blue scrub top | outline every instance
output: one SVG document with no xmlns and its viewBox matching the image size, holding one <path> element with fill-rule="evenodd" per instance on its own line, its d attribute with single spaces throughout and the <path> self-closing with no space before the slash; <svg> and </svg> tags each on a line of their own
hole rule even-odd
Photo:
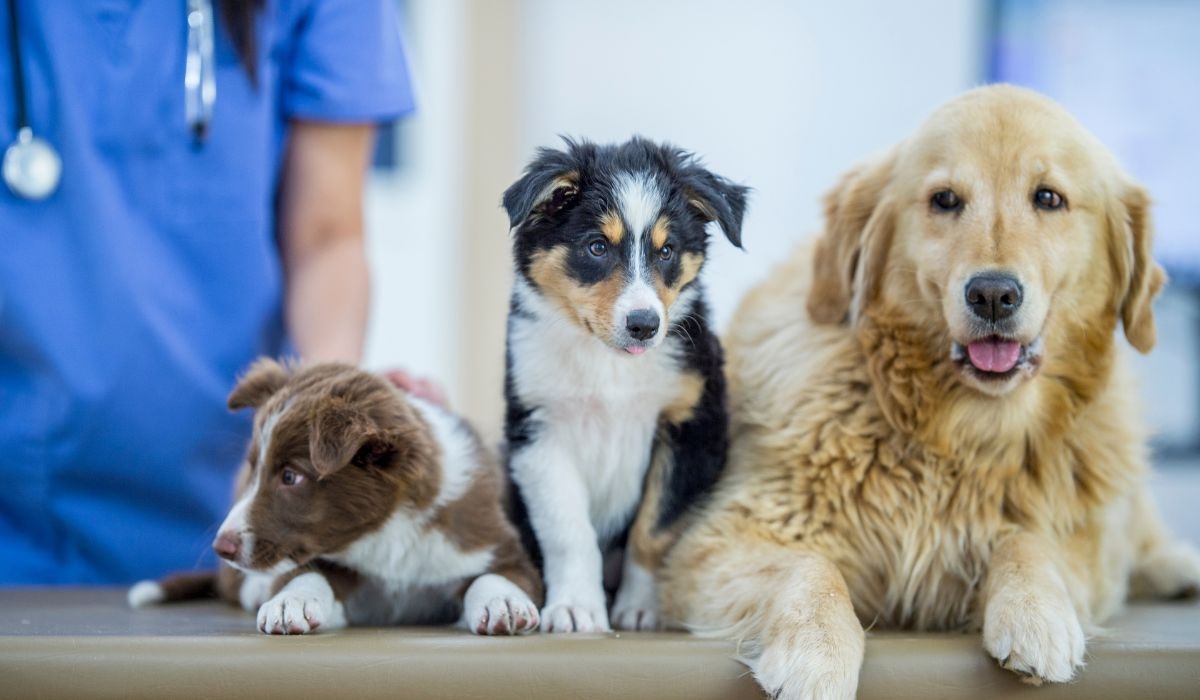
<svg viewBox="0 0 1200 700">
<path fill-rule="evenodd" d="M 277 354 L 282 349 L 281 268 L 272 209 L 288 119 L 366 123 L 394 119 L 412 109 L 412 96 L 392 0 L 271 0 L 258 18 L 258 87 L 251 85 L 219 20 L 216 42 L 217 98 L 208 140 L 197 148 L 186 125 L 183 75 L 186 50 L 185 0 L 18 1 L 31 126 L 61 152 L 64 174 L 59 188 L 47 201 L 22 201 L 0 184 L 0 543 L 0 583 L 128 582 L 181 569 L 212 566 L 209 544 L 230 502 L 234 474 L 246 447 L 250 416 L 229 414 L 224 400 L 236 377 L 258 354 Z M 6 12 L 0 12 L 0 149 L 14 140 L 15 117 Z"/>
</svg>

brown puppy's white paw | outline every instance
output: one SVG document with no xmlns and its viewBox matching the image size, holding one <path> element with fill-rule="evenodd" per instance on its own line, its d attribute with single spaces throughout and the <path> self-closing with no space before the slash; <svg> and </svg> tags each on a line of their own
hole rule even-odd
<svg viewBox="0 0 1200 700">
<path fill-rule="evenodd" d="M 1068 682 L 1084 664 L 1085 636 L 1074 608 L 1064 594 L 1055 591 L 1037 592 L 1010 589 L 998 591 L 986 607 L 983 631 L 983 641 L 986 651 L 1005 668 L 1021 675 L 1026 682 L 1039 686 L 1043 681 Z"/>
<path fill-rule="evenodd" d="M 287 583 L 278 593 L 259 608 L 257 620 L 259 630 L 268 634 L 305 634 L 321 628 L 336 629 L 347 625 L 342 604 L 337 601 L 328 582 L 321 574 L 310 572 L 297 576 Z"/>
<path fill-rule="evenodd" d="M 304 634 L 315 630 L 324 624 L 327 612 L 321 600 L 311 595 L 286 591 L 282 591 L 260 607 L 257 619 L 259 631 L 269 634 Z"/>
<path fill-rule="evenodd" d="M 464 598 L 464 609 L 462 623 L 466 628 L 477 634 L 496 635 L 513 635 L 528 632 L 538 628 L 539 614 L 536 606 L 525 592 L 504 577 L 494 574 L 486 574 L 477 578 L 469 588 Z"/>
</svg>

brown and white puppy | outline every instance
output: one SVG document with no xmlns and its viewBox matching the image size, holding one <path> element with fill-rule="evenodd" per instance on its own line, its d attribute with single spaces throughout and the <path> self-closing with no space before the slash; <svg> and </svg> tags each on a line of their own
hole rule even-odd
<svg viewBox="0 0 1200 700">
<path fill-rule="evenodd" d="M 230 393 L 231 409 L 256 408 L 253 437 L 239 482 L 238 498 L 220 529 L 213 548 L 235 571 L 222 572 L 221 595 L 258 614 L 258 629 L 270 634 L 293 634 L 347 626 L 458 622 L 479 634 L 516 634 L 537 628 L 542 584 L 503 509 L 506 485 L 502 468 L 466 423 L 441 408 L 409 396 L 379 376 L 346 365 L 329 363 L 290 369 L 268 359 L 259 360 Z M 139 584 L 130 593 L 130 603 L 136 605 L 187 596 L 203 588 L 193 576 Z"/>
<path fill-rule="evenodd" d="M 1061 107 L 1034 93 L 1006 85 L 971 91 L 936 111 L 914 135 L 881 159 L 851 172 L 826 199 L 826 228 L 814 246 L 806 244 L 745 299 L 728 336 L 732 447 L 726 476 L 702 523 L 687 533 L 670 555 L 664 586 L 667 616 L 696 630 L 737 639 L 759 682 L 776 697 L 853 697 L 864 652 L 864 625 L 925 630 L 981 630 L 985 652 L 1032 683 L 1069 681 L 1084 662 L 1085 634 L 1137 593 L 1167 598 L 1195 592 L 1200 580 L 1200 556 L 1167 534 L 1145 490 L 1147 455 L 1134 390 L 1114 334 L 1121 325 L 1131 346 L 1146 353 L 1156 342 L 1151 303 L 1165 276 L 1152 259 L 1148 196 L 1121 171 L 1114 158 Z"/>
</svg>

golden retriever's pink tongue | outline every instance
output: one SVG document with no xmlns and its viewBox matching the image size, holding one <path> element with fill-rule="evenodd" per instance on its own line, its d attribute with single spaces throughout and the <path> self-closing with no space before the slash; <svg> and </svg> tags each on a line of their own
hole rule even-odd
<svg viewBox="0 0 1200 700">
<path fill-rule="evenodd" d="M 970 343 L 967 348 L 972 365 L 978 369 L 986 372 L 1001 373 L 1008 372 L 1017 364 L 1020 353 L 1020 346 L 1017 342 L 993 340 L 983 340 Z"/>
</svg>

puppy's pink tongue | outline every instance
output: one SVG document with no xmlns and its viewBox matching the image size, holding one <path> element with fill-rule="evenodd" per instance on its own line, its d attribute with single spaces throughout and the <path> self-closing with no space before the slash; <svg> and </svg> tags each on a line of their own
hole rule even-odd
<svg viewBox="0 0 1200 700">
<path fill-rule="evenodd" d="M 1017 364 L 1020 353 L 1020 346 L 1017 342 L 994 340 L 981 340 L 970 343 L 967 348 L 972 365 L 981 371 L 996 373 L 1004 373 L 1009 371 Z"/>
</svg>

